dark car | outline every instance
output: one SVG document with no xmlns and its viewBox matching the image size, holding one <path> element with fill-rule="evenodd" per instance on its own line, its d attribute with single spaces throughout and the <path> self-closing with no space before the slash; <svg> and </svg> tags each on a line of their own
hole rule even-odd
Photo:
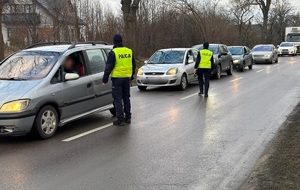
<svg viewBox="0 0 300 190">
<path fill-rule="evenodd" d="M 213 73 L 213 77 L 218 79 L 221 78 L 221 74 L 225 71 L 228 75 L 232 75 L 233 71 L 233 61 L 232 56 L 226 45 L 220 44 L 210 44 L 209 49 L 210 50 L 213 52 L 215 65 L 214 68 Z M 197 45 L 193 46 L 193 48 L 199 50 L 203 49 L 203 44 L 199 44 L 201 45 Z"/>
<path fill-rule="evenodd" d="M 248 47 L 244 46 L 229 46 L 228 48 L 232 55 L 233 60 L 233 64 L 235 69 L 243 72 L 245 68 L 246 67 L 247 67 L 252 70 L 254 61 L 253 62 L 252 52 Z"/>
</svg>

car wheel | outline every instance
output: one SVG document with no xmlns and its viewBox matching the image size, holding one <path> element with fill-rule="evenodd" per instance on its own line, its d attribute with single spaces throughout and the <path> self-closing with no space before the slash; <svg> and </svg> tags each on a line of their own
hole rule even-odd
<svg viewBox="0 0 300 190">
<path fill-rule="evenodd" d="M 36 137 L 40 139 L 47 139 L 52 137 L 55 133 L 58 127 L 58 116 L 57 112 L 55 108 L 51 106 L 44 106 L 39 112 L 34 122 L 33 129 Z"/>
<path fill-rule="evenodd" d="M 219 79 L 221 78 L 221 72 L 222 74 L 221 66 L 219 65 L 217 65 L 217 73 L 214 74 L 214 78 Z"/>
<path fill-rule="evenodd" d="M 181 91 L 182 89 L 182 91 L 186 90 L 186 89 L 188 85 L 188 83 L 186 75 L 184 74 L 181 78 L 180 86 L 179 87 Z"/>
<path fill-rule="evenodd" d="M 148 86 L 138 86 L 138 89 L 141 91 L 146 91 L 147 87 Z"/>
<path fill-rule="evenodd" d="M 240 67 L 240 72 L 244 72 L 245 68 L 245 62 L 243 62 L 243 64 L 241 68 Z"/>
<path fill-rule="evenodd" d="M 111 114 L 115 117 L 116 115 L 116 110 L 114 102 L 113 103 L 114 107 L 109 110 Z"/>
<path fill-rule="evenodd" d="M 229 70 L 225 71 L 227 72 L 227 75 L 232 75 L 233 73 L 233 63 L 230 63 L 230 67 Z"/>
</svg>

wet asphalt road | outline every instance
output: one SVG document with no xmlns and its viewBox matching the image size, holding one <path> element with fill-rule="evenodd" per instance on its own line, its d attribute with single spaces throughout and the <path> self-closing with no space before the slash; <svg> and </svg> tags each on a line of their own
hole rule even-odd
<svg viewBox="0 0 300 190">
<path fill-rule="evenodd" d="M 253 70 L 247 70 L 243 73 L 235 72 L 233 76 L 223 76 L 221 80 L 212 80 L 211 85 L 210 97 L 206 99 L 197 96 L 198 89 L 197 85 L 192 85 L 184 92 L 166 88 L 151 89 L 146 92 L 139 92 L 136 87 L 132 89 L 133 120 L 131 126 L 121 127 L 110 126 L 113 119 L 108 112 L 93 115 L 85 119 L 71 123 L 59 130 L 54 138 L 46 141 L 36 141 L 28 137 L 0 138 L 0 190 L 18 190 L 24 189 L 37 190 L 50 189 L 65 190 L 85 189 L 89 190 L 108 189 L 118 190 L 123 189 L 134 190 L 151 189 L 197 189 L 201 190 L 232 189 L 237 189 L 246 178 L 267 144 L 274 135 L 287 116 L 298 102 L 300 95 L 300 57 L 280 57 L 279 64 L 269 65 L 255 65 Z M 88 135 L 81 137 L 75 136 L 90 131 Z"/>
</svg>

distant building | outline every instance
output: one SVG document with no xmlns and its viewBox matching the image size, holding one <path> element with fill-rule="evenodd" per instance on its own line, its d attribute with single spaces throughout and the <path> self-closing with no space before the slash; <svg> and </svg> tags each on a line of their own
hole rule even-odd
<svg viewBox="0 0 300 190">
<path fill-rule="evenodd" d="M 37 42 L 56 41 L 76 41 L 76 33 L 81 30 L 76 30 L 76 28 L 81 28 L 84 24 L 80 19 L 75 17 L 75 10 L 70 0 L 4 0 L 2 21 L 4 42 L 8 45 L 12 43 L 22 43 L 29 44 Z"/>
</svg>

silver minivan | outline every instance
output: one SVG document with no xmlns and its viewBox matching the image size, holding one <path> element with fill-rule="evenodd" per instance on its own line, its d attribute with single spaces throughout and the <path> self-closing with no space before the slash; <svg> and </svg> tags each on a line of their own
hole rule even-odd
<svg viewBox="0 0 300 190">
<path fill-rule="evenodd" d="M 101 85 L 108 53 L 113 47 L 105 44 L 88 43 L 85 44 L 45 45 L 29 48 L 15 53 L 4 60 L 0 64 L 0 136 L 7 135 L 23 135 L 32 131 L 36 136 L 42 139 L 46 139 L 52 137 L 57 130 L 58 126 L 62 126 L 71 121 L 76 120 L 96 112 L 110 110 L 113 115 L 115 115 L 111 87 L 111 83 L 105 86 Z M 72 59 L 72 72 L 67 71 L 64 65 L 67 59 Z"/>
</svg>

